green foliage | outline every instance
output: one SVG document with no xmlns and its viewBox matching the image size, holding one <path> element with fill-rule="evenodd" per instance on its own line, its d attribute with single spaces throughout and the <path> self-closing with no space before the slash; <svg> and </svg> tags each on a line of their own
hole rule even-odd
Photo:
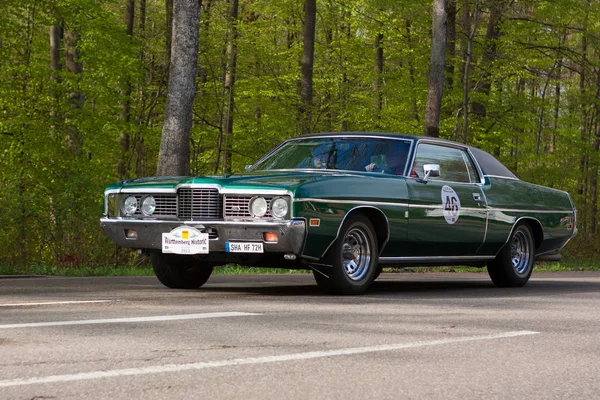
<svg viewBox="0 0 600 400">
<path fill-rule="evenodd" d="M 0 233 L 0 262 L 23 265 L 32 263 L 63 264 L 108 264 L 111 244 L 98 229 L 98 219 L 101 214 L 102 192 L 107 183 L 117 179 L 116 167 L 119 154 L 119 134 L 124 130 L 143 138 L 150 132 L 148 144 L 157 146 L 155 121 L 145 115 L 138 93 L 145 90 L 156 90 L 145 83 L 146 66 L 138 58 L 144 43 L 128 38 L 124 30 L 119 2 L 55 1 L 50 8 L 42 8 L 37 1 L 18 0 L 3 4 L 0 61 L 0 200 L 5 206 L 0 216 L 0 222 L 4 228 Z M 76 44 L 83 67 L 82 74 L 65 70 L 66 42 L 61 40 L 61 68 L 57 71 L 50 70 L 49 26 L 62 25 L 63 31 L 75 31 L 79 39 Z M 126 124 L 120 117 L 125 82 L 135 82 L 140 90 L 132 93 L 133 112 L 144 124 L 134 120 Z M 76 104 L 73 99 L 80 92 L 84 99 L 82 104 Z"/>
<path fill-rule="evenodd" d="M 104 186 L 123 177 L 153 176 L 160 142 L 167 81 L 166 22 L 164 0 L 146 0 L 146 18 L 142 22 L 138 0 L 133 37 L 125 34 L 125 1 L 55 0 L 43 4 L 36 0 L 3 0 L 0 9 L 0 200 L 4 206 L 0 215 L 0 263 L 11 265 L 113 265 L 118 259 L 114 247 L 98 228 Z M 588 255 L 597 253 L 597 181 L 600 162 L 599 141 L 600 4 L 578 0 L 554 1 L 516 2 L 501 12 L 498 38 L 486 39 L 493 2 L 480 0 L 479 22 L 474 37 L 472 70 L 467 85 L 469 96 L 468 142 L 493 153 L 524 180 L 569 191 L 576 202 L 585 246 L 571 245 Z M 422 134 L 431 39 L 431 0 L 404 2 L 384 0 L 318 0 L 311 131 L 381 131 Z M 300 60 L 302 52 L 303 0 L 252 0 L 240 2 L 237 47 L 233 149 L 233 170 L 238 172 L 282 140 L 298 134 Z M 191 174 L 213 174 L 216 170 L 217 142 L 223 128 L 225 43 L 228 36 L 227 2 L 202 2 L 198 83 L 191 140 Z M 445 87 L 440 136 L 462 141 L 465 39 L 472 26 L 463 26 L 461 8 L 457 17 L 456 54 L 448 59 L 453 84 Z M 48 29 L 53 25 L 78 35 L 70 50 L 78 50 L 82 73 L 66 70 L 67 40 L 61 40 L 60 68 L 52 71 Z M 375 36 L 383 34 L 384 69 L 380 74 L 375 67 Z M 136 256 L 123 251 L 117 261 L 136 264 Z M 486 111 L 477 115 L 472 104 L 480 104 Z M 475 1 L 467 2 L 473 15 Z M 381 110 L 374 105 L 381 97 Z M 485 51 L 494 53 L 488 60 Z"/>
</svg>

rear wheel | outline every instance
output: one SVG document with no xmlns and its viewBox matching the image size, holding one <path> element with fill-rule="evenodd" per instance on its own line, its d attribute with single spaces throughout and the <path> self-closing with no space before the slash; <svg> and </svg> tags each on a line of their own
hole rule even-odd
<svg viewBox="0 0 600 400">
<path fill-rule="evenodd" d="M 170 288 L 179 289 L 196 289 L 203 285 L 209 278 L 213 270 L 213 266 L 199 266 L 192 256 L 183 256 L 170 254 L 166 254 L 158 252 L 152 252 L 150 256 L 153 269 L 157 277 L 162 284 Z"/>
<path fill-rule="evenodd" d="M 532 231 L 529 225 L 523 223 L 516 226 L 511 235 L 507 243 L 492 262 L 488 264 L 488 272 L 495 285 L 499 287 L 520 287 L 525 285 L 528 281 L 532 273 L 535 257 L 535 243 Z"/>
<path fill-rule="evenodd" d="M 355 215 L 347 218 L 342 227 L 339 236 L 329 252 L 329 257 L 332 267 L 320 271 L 313 271 L 317 284 L 325 291 L 334 294 L 359 294 L 365 292 L 374 279 L 377 271 L 378 252 L 377 239 L 372 223 L 364 215 Z"/>
</svg>

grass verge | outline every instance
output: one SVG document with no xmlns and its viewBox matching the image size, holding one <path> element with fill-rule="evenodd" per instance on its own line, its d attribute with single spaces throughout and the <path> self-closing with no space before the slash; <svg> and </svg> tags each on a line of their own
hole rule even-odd
<svg viewBox="0 0 600 400">
<path fill-rule="evenodd" d="M 37 275 L 82 277 L 87 276 L 155 276 L 151 266 L 142 266 L 130 267 L 132 266 L 90 267 L 56 266 L 36 265 L 23 268 L 19 268 L 12 266 L 0 265 L 0 275 Z M 271 268 L 248 267 L 231 264 L 216 268 L 212 274 L 219 275 L 263 274 L 290 274 L 307 273 L 310 271 L 302 270 L 294 270 Z"/>
<path fill-rule="evenodd" d="M 154 276 L 153 268 L 149 265 L 129 266 L 80 267 L 64 266 L 33 265 L 25 268 L 19 268 L 12 266 L 0 265 L 0 275 L 40 275 L 65 276 Z M 535 271 L 600 271 L 600 260 L 579 260 L 567 259 L 556 262 L 550 262 L 536 263 Z M 307 270 L 294 270 L 269 268 L 248 267 L 232 264 L 221 267 L 215 268 L 214 273 L 215 275 L 267 274 L 298 274 L 311 273 Z M 385 268 L 384 272 L 392 273 L 396 272 L 405 273 L 448 272 L 486 272 L 486 268 L 462 267 L 450 266 L 446 267 L 418 267 L 396 268 Z"/>
</svg>

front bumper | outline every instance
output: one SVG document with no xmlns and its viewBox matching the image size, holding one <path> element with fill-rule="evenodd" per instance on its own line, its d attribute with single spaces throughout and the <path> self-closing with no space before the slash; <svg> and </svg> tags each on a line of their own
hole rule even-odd
<svg viewBox="0 0 600 400">
<path fill-rule="evenodd" d="M 225 252 L 225 242 L 264 242 L 264 253 L 281 253 L 301 255 L 306 235 L 306 224 L 304 220 L 279 221 L 271 222 L 239 221 L 178 221 L 144 220 L 117 218 L 101 218 L 100 224 L 105 233 L 112 238 L 117 245 L 129 248 L 151 250 L 162 250 L 162 234 L 167 233 L 179 226 L 189 226 L 209 233 L 209 252 Z M 275 232 L 278 236 L 278 242 L 265 242 L 262 235 L 266 232 Z M 126 236 L 127 230 L 135 230 L 138 238 L 132 239 Z"/>
</svg>

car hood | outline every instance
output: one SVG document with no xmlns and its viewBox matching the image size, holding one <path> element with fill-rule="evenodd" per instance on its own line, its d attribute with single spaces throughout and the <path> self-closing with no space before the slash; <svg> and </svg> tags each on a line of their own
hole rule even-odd
<svg viewBox="0 0 600 400">
<path fill-rule="evenodd" d="M 217 176 L 207 176 L 191 177 L 175 176 L 140 178 L 118 182 L 110 188 L 136 189 L 159 189 L 174 188 L 179 186 L 198 185 L 213 185 L 230 189 L 249 189 L 264 190 L 281 189 L 293 191 L 298 187 L 305 183 L 325 180 L 333 177 L 356 175 L 349 172 L 343 172 L 331 170 L 304 170 L 300 171 L 265 171 L 255 172 L 237 175 Z"/>
<path fill-rule="evenodd" d="M 174 190 L 178 187 L 192 185 L 217 187 L 231 191 L 255 191 L 259 193 L 274 190 L 285 190 L 296 198 L 328 198 L 341 200 L 355 198 L 374 201 L 387 201 L 391 199 L 402 199 L 407 197 L 405 177 L 385 174 L 376 174 L 365 172 L 360 172 L 332 170 L 288 170 L 284 171 L 267 171 L 253 172 L 237 175 L 219 176 L 183 177 L 164 177 L 142 178 L 120 182 L 107 189 L 141 190 L 145 189 L 152 190 L 169 189 Z"/>
</svg>

